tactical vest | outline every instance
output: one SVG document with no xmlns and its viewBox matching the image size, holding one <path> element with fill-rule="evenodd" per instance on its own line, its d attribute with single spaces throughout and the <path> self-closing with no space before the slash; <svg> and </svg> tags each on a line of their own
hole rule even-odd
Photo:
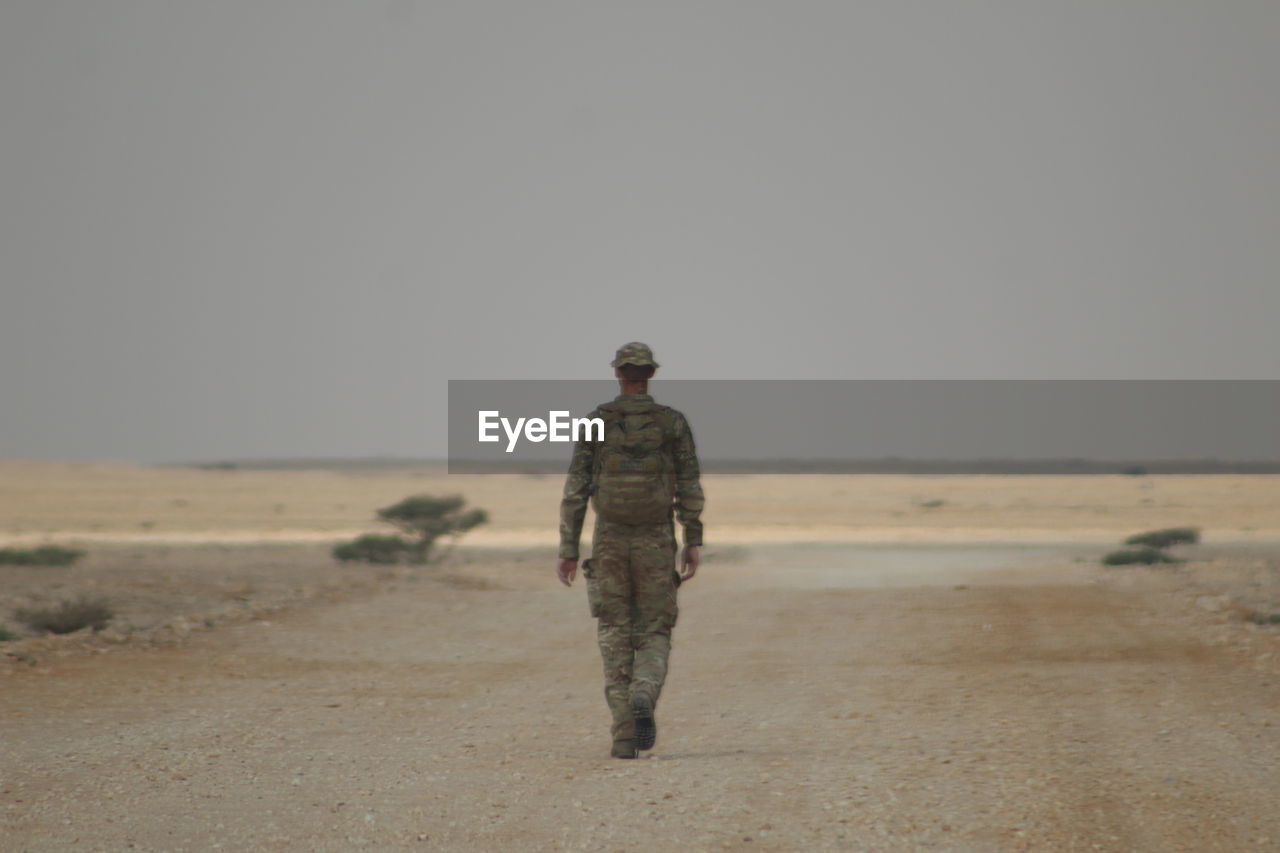
<svg viewBox="0 0 1280 853">
<path fill-rule="evenodd" d="M 654 403 L 638 411 L 631 407 L 626 410 L 611 403 L 597 407 L 604 421 L 604 441 L 596 449 L 593 483 L 593 506 L 597 515 L 607 521 L 634 524 L 660 523 L 671 519 L 675 494 L 675 470 L 673 450 L 675 435 L 675 416 L 671 408 Z"/>
</svg>

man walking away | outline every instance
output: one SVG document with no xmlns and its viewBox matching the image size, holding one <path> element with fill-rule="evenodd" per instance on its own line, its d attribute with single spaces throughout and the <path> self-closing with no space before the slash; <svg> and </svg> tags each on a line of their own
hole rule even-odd
<svg viewBox="0 0 1280 853">
<path fill-rule="evenodd" d="M 612 715 L 612 757 L 635 758 L 639 750 L 652 749 L 657 736 L 655 709 L 666 677 L 672 631 L 677 619 L 676 587 L 693 577 L 699 566 L 704 498 L 692 432 L 682 413 L 656 403 L 648 393 L 648 383 L 658 366 L 648 345 L 633 341 L 619 349 L 612 364 L 621 392 L 612 402 L 600 405 L 588 416 L 604 420 L 603 441 L 579 440 L 574 449 L 561 504 L 558 576 L 563 585 L 571 586 L 578 568 L 579 542 L 589 498 L 596 515 L 591 558 L 583 562 L 590 612 L 598 620 L 597 635 L 604 666 L 605 698 Z M 684 547 L 677 575 L 673 516 L 684 528 Z"/>
</svg>

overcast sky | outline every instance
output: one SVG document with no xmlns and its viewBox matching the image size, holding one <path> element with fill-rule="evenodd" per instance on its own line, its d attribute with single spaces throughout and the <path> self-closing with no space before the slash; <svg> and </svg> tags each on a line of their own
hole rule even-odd
<svg viewBox="0 0 1280 853">
<path fill-rule="evenodd" d="M 607 377 L 613 349 L 634 338 L 649 342 L 670 378 L 1280 378 L 1280 3 L 1188 0 L 1019 2 L 561 2 L 4 0 L 0 23 L 0 457 L 108 458 L 150 461 L 238 457 L 444 454 L 446 379 Z"/>
</svg>

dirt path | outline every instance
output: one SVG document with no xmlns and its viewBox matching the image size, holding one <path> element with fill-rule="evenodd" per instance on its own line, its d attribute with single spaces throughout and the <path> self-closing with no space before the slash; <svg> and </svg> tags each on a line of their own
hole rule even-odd
<svg viewBox="0 0 1280 853">
<path fill-rule="evenodd" d="M 882 553 L 843 545 L 804 551 L 757 548 L 736 563 L 711 564 L 685 591 L 657 748 L 647 761 L 611 761 L 593 629 L 580 586 L 569 593 L 530 573 L 488 590 L 480 584 L 402 581 L 385 593 L 195 637 L 182 649 L 76 659 L 0 682 L 0 850 L 551 850 L 1152 850 L 1280 850 L 1280 815 L 1271 801 L 1280 787 L 1280 680 L 1197 638 L 1185 620 L 1139 590 L 1092 583 L 1092 570 L 986 571 L 1002 563 L 1045 565 L 1045 553 L 938 550 L 934 569 L 911 574 L 911 586 L 890 586 Z M 922 567 L 930 557 L 899 548 L 894 559 Z"/>
</svg>

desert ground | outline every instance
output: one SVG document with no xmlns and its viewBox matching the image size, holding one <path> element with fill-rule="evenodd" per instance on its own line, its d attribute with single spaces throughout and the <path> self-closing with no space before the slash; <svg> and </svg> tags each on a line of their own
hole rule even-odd
<svg viewBox="0 0 1280 853">
<path fill-rule="evenodd" d="M 1280 609 L 1280 476 L 707 476 L 707 562 L 680 594 L 680 616 L 655 749 L 638 761 L 611 760 L 598 657 L 581 581 L 568 591 L 553 581 L 559 477 L 447 475 L 438 470 L 254 471 L 0 460 L 0 546 L 59 543 L 87 550 L 73 567 L 0 567 L 0 623 L 17 636 L 0 647 L 0 850 L 676 850 L 1203 851 L 1280 850 L 1280 719 L 1280 626 L 1267 623 Z M 415 493 L 461 493 L 493 517 L 434 567 L 338 565 L 327 554 L 332 541 L 379 529 L 374 510 Z M 45 637 L 20 626 L 12 612 L 83 594 L 105 597 L 117 614 L 107 630 Z M 1107 568 L 1098 559 L 1131 533 L 1172 526 L 1200 527 L 1203 543 L 1174 551 L 1186 561 L 1165 567 Z"/>
</svg>

